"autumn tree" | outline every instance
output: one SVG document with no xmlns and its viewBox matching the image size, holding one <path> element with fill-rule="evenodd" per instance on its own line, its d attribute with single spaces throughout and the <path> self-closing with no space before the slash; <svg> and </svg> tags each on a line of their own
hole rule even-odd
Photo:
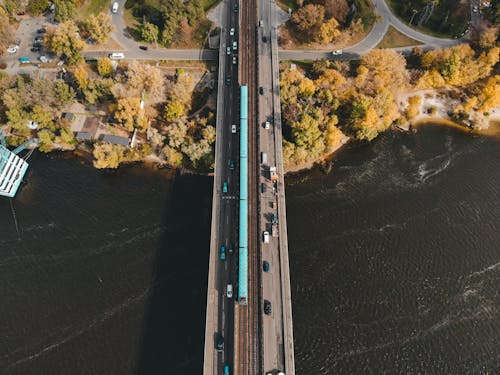
<svg viewBox="0 0 500 375">
<path fill-rule="evenodd" d="M 15 32 L 12 26 L 9 21 L 9 17 L 6 11 L 0 6 L 0 55 L 4 54 L 9 45 L 13 43 L 15 39 Z"/>
<path fill-rule="evenodd" d="M 76 0 L 53 0 L 52 2 L 55 7 L 55 13 L 54 17 L 55 21 L 62 23 L 74 19 L 76 15 Z"/>
<path fill-rule="evenodd" d="M 290 19 L 291 22 L 299 33 L 300 33 L 301 37 L 305 39 L 313 37 L 318 34 L 319 31 L 324 19 L 325 10 L 323 6 L 314 4 L 308 4 L 293 13 Z"/>
<path fill-rule="evenodd" d="M 422 102 L 422 97 L 418 95 L 416 95 L 408 98 L 408 107 L 406 111 L 406 116 L 407 116 L 409 120 L 419 115 L 420 111 L 420 107 Z"/>
<path fill-rule="evenodd" d="M 84 20 L 81 24 L 81 30 L 84 35 L 91 38 L 95 40 L 99 43 L 105 42 L 108 38 L 113 29 L 111 22 L 111 16 L 102 12 L 97 15 L 98 16 L 91 15 Z"/>
<path fill-rule="evenodd" d="M 156 67 L 134 60 L 128 64 L 126 72 L 126 83 L 129 89 L 129 94 L 140 96 L 143 92 L 144 93 L 152 97 L 157 97 L 161 95 L 163 88 L 164 81 L 163 80 L 163 75 L 160 69 Z"/>
<path fill-rule="evenodd" d="M 107 143 L 103 143 L 101 144 L 95 144 L 94 146 L 93 155 L 95 159 L 93 163 L 95 168 L 101 169 L 106 168 L 117 168 L 124 159 L 125 154 L 125 150 L 124 146 L 119 145 L 115 145 Z"/>
<path fill-rule="evenodd" d="M 320 26 L 319 35 L 319 41 L 326 44 L 332 42 L 340 35 L 339 24 L 335 18 L 331 18 Z"/>
<path fill-rule="evenodd" d="M 486 112 L 500 105 L 500 75 L 494 75 L 496 76 L 490 77 L 482 89 L 479 96 L 479 100 L 480 104 L 478 109 L 483 112 Z"/>
<path fill-rule="evenodd" d="M 60 55 L 64 55 L 69 65 L 75 64 L 82 60 L 81 52 L 85 46 L 79 35 L 77 26 L 71 20 L 63 23 L 56 28 L 52 28 L 47 31 L 44 41 L 45 47 L 52 52 Z"/>
<path fill-rule="evenodd" d="M 49 0 L 29 0 L 29 2 L 27 8 L 28 12 L 29 12 L 34 15 L 37 16 L 43 13 L 49 6 Z"/>
<path fill-rule="evenodd" d="M 116 109 L 114 115 L 118 122 L 122 124 L 127 130 L 131 131 L 137 128 L 140 130 L 146 130 L 148 126 L 148 122 L 142 111 L 140 107 L 140 99 L 136 97 L 129 97 L 125 98 L 121 98 L 118 100 Z"/>
<path fill-rule="evenodd" d="M 107 76 L 111 75 L 114 71 L 114 68 L 112 62 L 108 57 L 103 57 L 105 58 L 100 58 L 97 63 L 97 67 L 98 73 L 102 76 Z"/>
<path fill-rule="evenodd" d="M 497 26 L 491 26 L 493 27 L 485 28 L 481 33 L 479 39 L 479 46 L 483 49 L 488 49 L 493 47 L 496 46 L 498 37 L 499 27 Z"/>
<path fill-rule="evenodd" d="M 166 160 L 168 165 L 174 168 L 180 167 L 182 165 L 183 157 L 182 153 L 178 151 L 174 148 L 169 146 L 165 146 L 162 150 L 162 154 L 163 154 Z"/>
<path fill-rule="evenodd" d="M 405 89 L 408 83 L 408 74 L 406 70 L 406 61 L 402 55 L 392 50 L 384 49 L 375 49 L 372 50 L 361 58 L 360 67 L 366 68 L 367 79 L 364 84 L 366 92 L 372 92 L 379 88 L 384 87 L 388 88 L 394 92 L 400 91 Z"/>
</svg>

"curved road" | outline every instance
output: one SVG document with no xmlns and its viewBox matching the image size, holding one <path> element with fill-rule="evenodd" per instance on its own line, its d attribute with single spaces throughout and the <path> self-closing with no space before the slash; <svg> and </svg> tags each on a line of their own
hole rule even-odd
<svg viewBox="0 0 500 375">
<path fill-rule="evenodd" d="M 374 4 L 376 12 L 382 21 L 376 23 L 368 35 L 360 42 L 343 50 L 343 55 L 333 57 L 329 51 L 295 50 L 279 50 L 281 60 L 316 59 L 334 59 L 347 60 L 357 58 L 373 49 L 381 42 L 389 27 L 391 25 L 401 33 L 422 43 L 421 47 L 426 50 L 436 48 L 444 48 L 463 43 L 464 39 L 452 39 L 438 38 L 425 34 L 406 25 L 392 12 L 384 0 L 371 0 Z M 397 50 L 404 52 L 412 49 L 410 48 L 401 48 Z"/>
</svg>

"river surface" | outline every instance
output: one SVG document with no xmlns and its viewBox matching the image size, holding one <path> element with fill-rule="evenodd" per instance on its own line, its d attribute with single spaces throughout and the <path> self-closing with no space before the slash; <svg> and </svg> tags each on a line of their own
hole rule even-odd
<svg viewBox="0 0 500 375">
<path fill-rule="evenodd" d="M 500 325 L 499 144 L 497 138 L 472 135 L 450 127 L 422 125 L 415 134 L 389 133 L 369 145 L 348 146 L 337 154 L 330 175 L 314 171 L 288 178 L 287 200 L 297 374 L 500 374 Z M 0 199 L 0 374 L 26 375 L 201 374 L 203 349 L 212 185 L 211 177 L 176 176 L 135 165 L 110 172 L 97 171 L 81 159 L 34 154 L 26 184 L 14 200 Z"/>
</svg>

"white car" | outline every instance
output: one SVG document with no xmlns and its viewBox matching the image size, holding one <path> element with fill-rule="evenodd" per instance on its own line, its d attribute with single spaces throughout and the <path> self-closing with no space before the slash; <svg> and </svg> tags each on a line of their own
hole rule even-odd
<svg viewBox="0 0 500 375">
<path fill-rule="evenodd" d="M 237 42 L 235 41 L 233 41 L 232 47 L 234 48 L 232 49 L 236 51 L 237 49 Z"/>
<path fill-rule="evenodd" d="M 229 55 L 231 54 L 231 47 L 227 46 L 229 47 L 226 47 L 226 54 Z"/>
<path fill-rule="evenodd" d="M 19 50 L 19 46 L 17 45 L 12 45 L 14 46 L 10 46 L 7 48 L 7 52 L 11 54 L 15 53 Z"/>
<path fill-rule="evenodd" d="M 227 298 L 232 298 L 233 296 L 233 289 L 232 284 L 228 284 L 227 287 Z"/>
<path fill-rule="evenodd" d="M 48 58 L 45 56 L 40 56 L 39 59 L 42 63 L 46 63 L 49 62 Z"/>
<path fill-rule="evenodd" d="M 267 121 L 265 123 L 265 128 L 266 130 L 270 129 L 270 123 L 271 122 Z"/>
<path fill-rule="evenodd" d="M 119 4 L 118 2 L 113 2 L 111 11 L 116 14 L 118 12 Z"/>
<path fill-rule="evenodd" d="M 336 56 L 337 55 L 342 55 L 343 51 L 341 50 L 334 50 L 333 52 L 332 50 L 332 55 Z"/>
<path fill-rule="evenodd" d="M 232 64 L 237 64 L 237 56 L 233 55 L 232 60 Z"/>
<path fill-rule="evenodd" d="M 229 32 L 230 36 L 234 36 L 235 32 L 235 30 L 236 29 L 232 28 L 230 30 L 230 34 Z"/>
<path fill-rule="evenodd" d="M 265 231 L 263 233 L 263 242 L 265 243 L 269 243 L 270 241 L 270 237 L 269 232 Z"/>
<path fill-rule="evenodd" d="M 236 133 L 237 129 L 235 124 L 234 123 L 231 127 L 231 131 L 234 135 Z"/>
</svg>

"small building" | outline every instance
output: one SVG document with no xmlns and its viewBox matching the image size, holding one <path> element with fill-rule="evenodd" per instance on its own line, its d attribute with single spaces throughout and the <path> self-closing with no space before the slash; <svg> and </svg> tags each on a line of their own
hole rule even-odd
<svg viewBox="0 0 500 375">
<path fill-rule="evenodd" d="M 120 145 L 124 145 L 128 146 L 129 144 L 129 140 L 128 138 L 112 135 L 104 134 L 100 139 L 101 141 L 113 144 Z"/>
<path fill-rule="evenodd" d="M 62 114 L 62 119 L 67 120 L 70 122 L 72 122 L 74 120 L 75 116 L 73 113 L 66 112 Z"/>
<path fill-rule="evenodd" d="M 75 138 L 80 141 L 87 141 L 92 140 L 92 135 L 90 133 L 86 132 L 77 132 Z"/>
</svg>

